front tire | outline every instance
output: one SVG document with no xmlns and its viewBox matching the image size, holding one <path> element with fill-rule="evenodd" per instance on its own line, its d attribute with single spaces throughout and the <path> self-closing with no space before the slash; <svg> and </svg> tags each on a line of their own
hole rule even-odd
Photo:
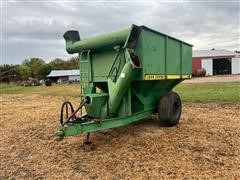
<svg viewBox="0 0 240 180">
<path fill-rule="evenodd" d="M 178 124 L 181 116 L 182 107 L 181 100 L 178 94 L 174 92 L 168 92 L 167 94 L 160 98 L 158 106 L 158 115 L 160 120 L 165 122 L 170 126 L 174 126 Z"/>
</svg>

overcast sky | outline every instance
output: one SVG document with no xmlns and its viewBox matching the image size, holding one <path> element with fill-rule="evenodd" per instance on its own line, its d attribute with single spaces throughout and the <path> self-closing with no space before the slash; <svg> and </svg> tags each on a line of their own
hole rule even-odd
<svg viewBox="0 0 240 180">
<path fill-rule="evenodd" d="M 70 57 L 65 50 L 65 43 L 62 36 L 64 32 L 70 29 L 78 30 L 82 39 L 95 35 L 128 27 L 132 24 L 145 25 L 149 27 L 180 39 L 194 45 L 194 49 L 209 49 L 213 48 L 220 49 L 239 50 L 239 27 L 240 23 L 239 16 L 239 1 L 190 1 L 160 1 L 134 1 L 136 2 L 124 1 L 119 2 L 115 1 L 52 1 L 5 1 L 1 3 L 2 45 L 1 63 L 15 64 L 20 63 L 26 58 L 37 57 L 43 58 L 47 62 L 57 57 L 64 58 Z"/>
</svg>

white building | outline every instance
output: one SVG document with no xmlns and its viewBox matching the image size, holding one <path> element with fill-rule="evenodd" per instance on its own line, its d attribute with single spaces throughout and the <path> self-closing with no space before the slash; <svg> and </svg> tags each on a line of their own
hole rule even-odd
<svg viewBox="0 0 240 180">
<path fill-rule="evenodd" d="M 80 70 L 76 69 L 74 70 L 52 70 L 48 76 L 46 77 L 50 78 L 55 81 L 61 81 L 59 82 L 68 81 L 80 81 Z"/>
<path fill-rule="evenodd" d="M 197 70 L 198 69 L 204 68 L 206 71 L 206 75 L 228 74 L 240 74 L 240 58 L 238 54 L 231 51 L 225 50 L 219 50 L 214 49 L 210 50 L 197 50 L 193 51 L 193 55 L 192 68 L 193 72 Z"/>
</svg>

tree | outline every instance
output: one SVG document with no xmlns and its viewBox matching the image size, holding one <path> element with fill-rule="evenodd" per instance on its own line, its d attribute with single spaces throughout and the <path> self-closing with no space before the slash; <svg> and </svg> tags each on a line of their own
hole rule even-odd
<svg viewBox="0 0 240 180">
<path fill-rule="evenodd" d="M 39 79 L 45 79 L 48 74 L 49 74 L 51 70 L 65 70 L 78 69 L 79 67 L 79 58 L 77 57 L 72 57 L 67 60 L 59 59 L 61 58 L 56 58 L 52 61 L 46 64 L 43 59 L 38 58 L 34 58 L 26 59 L 23 61 L 21 65 L 12 65 L 6 64 L 0 65 L 0 81 L 3 82 L 7 82 L 21 80 L 26 80 L 30 77 L 33 77 Z"/>
<path fill-rule="evenodd" d="M 49 63 L 51 65 L 52 69 L 57 70 L 64 70 L 66 67 L 64 62 L 65 61 L 59 58 L 55 58 L 54 60 Z"/>
<path fill-rule="evenodd" d="M 76 56 L 72 57 L 68 60 L 66 61 L 69 62 L 69 68 L 72 69 L 78 69 L 79 67 L 79 57 Z"/>
<path fill-rule="evenodd" d="M 78 66 L 79 58 L 77 57 L 71 57 L 71 58 L 67 60 L 63 60 L 59 58 L 54 59 L 54 60 L 49 63 L 52 67 L 52 69 L 57 70 L 66 70 L 77 69 L 80 67 Z"/>
<path fill-rule="evenodd" d="M 4 65 L 0 65 L 0 81 L 3 82 L 8 82 L 13 81 L 18 79 L 20 77 L 17 77 L 17 70 L 16 70 L 19 65 L 15 65 L 9 64 L 11 65 L 7 64 L 2 64 Z"/>
<path fill-rule="evenodd" d="M 45 65 L 42 65 L 35 69 L 35 76 L 34 77 L 40 80 L 43 79 L 45 79 L 48 74 L 50 73 L 52 68 L 51 65 L 47 64 L 43 64 Z"/>
<path fill-rule="evenodd" d="M 23 66 L 28 67 L 31 69 L 31 75 L 29 75 L 36 78 L 44 76 L 39 74 L 39 69 L 41 69 L 41 67 L 45 65 L 45 63 L 43 59 L 37 58 L 30 58 L 30 61 L 29 59 L 25 59 L 22 63 Z"/>
<path fill-rule="evenodd" d="M 25 59 L 22 63 L 22 65 L 30 67 L 33 67 L 45 64 L 44 60 L 39 58 L 30 58 L 30 61 L 29 59 Z"/>
<path fill-rule="evenodd" d="M 18 65 L 17 71 L 21 78 L 21 80 L 27 80 L 30 76 L 31 78 L 32 73 L 31 68 L 27 66 L 21 65 L 19 67 Z"/>
</svg>

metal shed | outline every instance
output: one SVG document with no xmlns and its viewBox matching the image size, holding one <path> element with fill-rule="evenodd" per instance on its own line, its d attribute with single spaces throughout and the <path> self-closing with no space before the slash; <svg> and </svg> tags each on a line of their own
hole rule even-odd
<svg viewBox="0 0 240 180">
<path fill-rule="evenodd" d="M 59 80 L 64 81 L 80 81 L 80 71 L 77 69 L 73 70 L 52 70 L 48 76 L 46 77 L 54 79 L 55 81 Z"/>
</svg>

